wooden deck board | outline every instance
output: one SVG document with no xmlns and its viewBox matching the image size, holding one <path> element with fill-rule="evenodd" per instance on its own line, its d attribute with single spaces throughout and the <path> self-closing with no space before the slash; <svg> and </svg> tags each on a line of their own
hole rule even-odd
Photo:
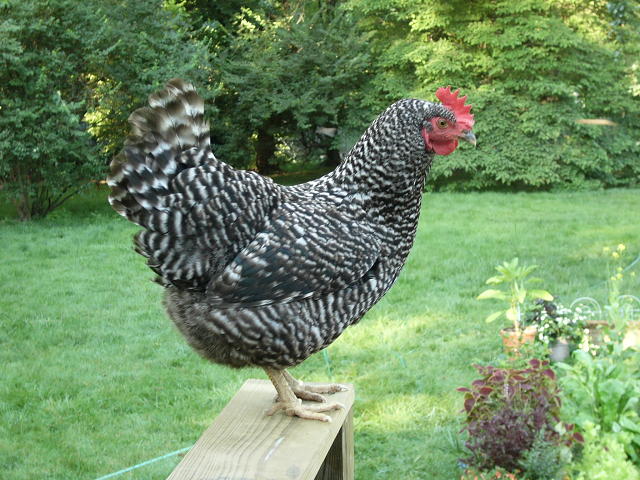
<svg viewBox="0 0 640 480">
<path fill-rule="evenodd" d="M 322 466 L 321 478 L 332 478 L 346 480 L 353 478 L 353 447 L 351 418 L 350 414 L 354 399 L 353 385 L 347 385 L 349 390 L 327 396 L 332 401 L 337 401 L 345 405 L 345 409 L 326 413 L 333 418 L 331 423 L 301 419 L 287 416 L 280 412 L 269 417 L 264 414 L 275 398 L 275 390 L 269 381 L 251 379 L 247 381 L 170 475 L 167 480 L 314 480 Z M 327 463 L 335 464 L 339 462 L 345 465 L 342 469 L 322 464 L 339 433 L 339 444 L 332 451 Z M 335 460 L 336 455 L 343 458 Z"/>
</svg>

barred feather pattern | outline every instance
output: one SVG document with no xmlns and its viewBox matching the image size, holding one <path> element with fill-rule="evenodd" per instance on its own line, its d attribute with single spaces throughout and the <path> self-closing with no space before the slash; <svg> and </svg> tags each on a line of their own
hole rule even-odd
<svg viewBox="0 0 640 480">
<path fill-rule="evenodd" d="M 357 322 L 392 286 L 406 259 L 415 237 L 424 181 L 433 157 L 426 149 L 419 129 L 430 128 L 430 117 L 451 118 L 452 113 L 441 105 L 413 99 L 397 101 L 375 120 L 336 170 L 317 180 L 293 187 L 282 187 L 254 173 L 236 170 L 219 160 L 211 153 L 203 103 L 192 85 L 177 79 L 149 98 L 149 105 L 131 114 L 132 131 L 121 154 L 114 159 L 108 180 L 111 190 L 110 203 L 117 212 L 144 228 L 133 241 L 166 290 L 164 302 L 167 312 L 192 347 L 208 360 L 234 367 L 257 366 L 283 368 L 297 364 L 334 341 L 349 326 Z"/>
<path fill-rule="evenodd" d="M 145 229 L 135 236 L 136 251 L 148 259 L 148 265 L 158 276 L 158 283 L 194 290 L 204 290 L 210 278 L 220 272 L 242 247 L 253 238 L 259 225 L 244 218 L 254 220 L 263 218 L 278 199 L 276 186 L 271 181 L 252 172 L 238 171 L 217 160 L 210 149 L 208 127 L 204 119 L 204 104 L 192 85 L 176 79 L 169 82 L 165 89 L 150 96 L 149 106 L 137 110 L 128 118 L 133 128 L 123 150 L 112 162 L 108 183 L 111 189 L 109 202 L 117 212 Z"/>
</svg>

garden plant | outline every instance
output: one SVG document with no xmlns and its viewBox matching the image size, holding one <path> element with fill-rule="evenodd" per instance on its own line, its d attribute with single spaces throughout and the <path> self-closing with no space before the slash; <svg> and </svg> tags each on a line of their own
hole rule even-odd
<svg viewBox="0 0 640 480">
<path fill-rule="evenodd" d="M 562 425 L 562 433 L 557 428 L 560 418 L 560 390 L 557 384 L 556 375 L 547 362 L 532 358 L 526 368 L 501 368 L 475 365 L 482 378 L 473 381 L 470 388 L 460 387 L 457 391 L 464 392 L 465 430 L 469 436 L 466 445 L 472 455 L 467 461 L 480 469 L 500 467 L 513 471 L 523 464 L 531 466 L 540 463 L 539 457 L 544 457 L 547 464 L 554 465 L 553 477 L 560 473 L 564 463 L 570 457 L 570 453 L 561 451 L 576 441 L 582 441 L 582 435 L 573 431 L 573 425 Z"/>
<path fill-rule="evenodd" d="M 485 284 L 505 287 L 501 290 L 493 288 L 485 290 L 476 297 L 480 300 L 492 299 L 502 301 L 504 305 L 503 309 L 491 313 L 485 320 L 488 324 L 503 316 L 511 326 L 502 330 L 501 334 L 508 350 L 515 352 L 519 350 L 520 344 L 532 341 L 536 333 L 534 324 L 526 329 L 522 330 L 522 323 L 525 318 L 524 311 L 526 305 L 533 300 L 539 299 L 549 301 L 553 300 L 553 296 L 545 290 L 528 288 L 528 283 L 539 281 L 539 279 L 529 278 L 530 274 L 536 269 L 536 265 L 524 265 L 519 263 L 518 257 L 494 267 L 498 274 L 487 279 Z"/>
<path fill-rule="evenodd" d="M 624 273 L 634 267 L 640 257 L 625 266 L 619 262 L 627 247 L 622 243 L 612 249 L 605 246 L 607 280 L 604 309 L 593 298 L 581 297 L 569 308 L 556 301 L 540 299 L 529 303 L 526 316 L 528 322 L 537 326 L 538 333 L 535 344 L 526 346 L 520 352 L 525 358 L 510 358 L 501 366 L 475 366 L 483 377 L 458 390 L 465 393 L 464 402 L 466 446 L 471 455 L 466 461 L 487 476 L 491 469 L 498 467 L 527 479 L 594 478 L 638 478 L 640 461 L 640 356 L 637 343 L 628 339 L 640 318 L 640 313 L 629 300 L 637 297 L 625 292 L 625 288 L 635 288 L 631 282 L 624 284 Z M 523 370 L 526 355 L 543 353 L 557 362 L 556 347 L 560 341 L 572 344 L 572 355 L 559 363 L 531 359 Z M 589 328 L 589 320 L 596 318 L 604 327 L 602 334 Z M 530 402 L 514 401 L 520 391 Z M 632 271 L 628 277 L 633 280 L 637 275 Z M 490 297 L 500 292 L 488 291 Z"/>
</svg>

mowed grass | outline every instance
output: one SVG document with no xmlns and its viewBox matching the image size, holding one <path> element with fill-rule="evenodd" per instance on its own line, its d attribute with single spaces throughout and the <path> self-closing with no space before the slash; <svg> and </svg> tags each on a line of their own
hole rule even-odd
<svg viewBox="0 0 640 480">
<path fill-rule="evenodd" d="M 45 221 L 21 224 L 11 220 L 0 221 L 0 468 L 2 479 L 92 479 L 193 444 L 247 377 L 265 378 L 259 369 L 233 370 L 207 363 L 190 350 L 166 317 L 161 306 L 161 288 L 150 281 L 152 274 L 130 247 L 135 227 L 119 217 L 105 204 L 105 191 L 99 189 L 80 196 Z M 459 476 L 457 444 L 462 397 L 455 389 L 474 379 L 473 362 L 489 363 L 500 355 L 499 324 L 486 325 L 483 320 L 494 305 L 474 300 L 496 263 L 517 256 L 524 261 L 541 265 L 538 272 L 546 288 L 568 302 L 580 295 L 604 297 L 605 261 L 601 255 L 602 246 L 627 243 L 630 260 L 638 256 L 640 244 L 640 190 L 613 190 L 601 192 L 508 194 L 426 194 L 415 248 L 396 285 L 358 325 L 347 330 L 328 350 L 329 362 L 319 353 L 293 371 L 304 380 L 349 382 L 355 384 L 356 468 L 358 479 L 453 479 Z M 125 479 L 165 479 L 180 457 L 172 457 L 117 477 Z"/>
</svg>

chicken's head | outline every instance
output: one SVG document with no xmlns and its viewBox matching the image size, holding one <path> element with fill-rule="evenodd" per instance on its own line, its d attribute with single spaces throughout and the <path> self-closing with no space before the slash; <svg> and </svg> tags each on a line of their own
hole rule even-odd
<svg viewBox="0 0 640 480">
<path fill-rule="evenodd" d="M 449 155 L 457 148 L 459 139 L 466 141 L 475 146 L 476 139 L 472 131 L 474 116 L 470 113 L 471 105 L 465 105 L 466 96 L 458 97 L 459 89 L 452 92 L 450 87 L 445 88 L 441 87 L 436 92 L 436 96 L 441 102 L 444 109 L 443 115 L 431 117 L 425 120 L 421 132 L 427 150 L 439 155 Z"/>
</svg>

